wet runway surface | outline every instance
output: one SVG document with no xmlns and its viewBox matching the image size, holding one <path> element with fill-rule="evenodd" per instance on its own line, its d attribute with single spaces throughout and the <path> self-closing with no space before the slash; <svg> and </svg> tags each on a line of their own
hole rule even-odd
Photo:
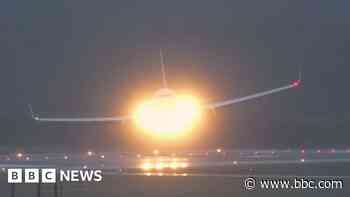
<svg viewBox="0 0 350 197">
<path fill-rule="evenodd" d="M 161 152 L 156 154 L 150 153 L 146 154 L 142 153 L 108 152 L 95 153 L 91 151 L 84 153 L 14 153 L 0 154 L 0 166 L 2 170 L 8 167 L 24 167 L 28 166 L 41 167 L 49 167 L 65 169 L 80 169 L 89 168 L 111 170 L 119 171 L 128 169 L 141 170 L 142 164 L 149 163 L 151 168 L 155 169 L 157 164 L 161 163 L 165 165 L 161 170 L 167 168 L 171 169 L 171 164 L 176 163 L 185 166 L 186 169 L 221 169 L 242 166 L 256 166 L 273 165 L 280 166 L 287 165 L 310 164 L 341 163 L 346 163 L 350 162 L 350 150 L 323 149 L 301 150 L 227 150 L 216 149 L 218 150 L 198 151 L 190 151 L 173 153 Z"/>
</svg>

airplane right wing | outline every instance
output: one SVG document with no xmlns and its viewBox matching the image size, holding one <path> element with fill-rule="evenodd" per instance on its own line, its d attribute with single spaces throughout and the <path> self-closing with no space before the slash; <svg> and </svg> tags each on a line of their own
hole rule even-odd
<svg viewBox="0 0 350 197">
<path fill-rule="evenodd" d="M 211 103 L 205 106 L 206 108 L 211 109 L 212 109 L 229 105 L 245 101 L 257 98 L 275 93 L 292 88 L 299 86 L 301 82 L 301 72 L 299 72 L 299 79 L 287 85 L 277 88 L 261 92 L 246 96 L 232 99 L 228 100 Z"/>
</svg>

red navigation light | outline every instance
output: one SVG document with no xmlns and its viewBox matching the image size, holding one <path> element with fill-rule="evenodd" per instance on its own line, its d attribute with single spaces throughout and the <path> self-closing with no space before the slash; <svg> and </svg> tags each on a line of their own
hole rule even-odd
<svg viewBox="0 0 350 197">
<path fill-rule="evenodd" d="M 301 81 L 299 80 L 297 80 L 293 82 L 292 85 L 294 87 L 296 87 L 300 85 Z"/>
</svg>

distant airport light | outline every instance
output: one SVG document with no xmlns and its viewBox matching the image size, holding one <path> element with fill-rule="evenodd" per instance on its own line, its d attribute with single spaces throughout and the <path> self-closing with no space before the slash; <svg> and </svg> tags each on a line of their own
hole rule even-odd
<svg viewBox="0 0 350 197">
<path fill-rule="evenodd" d="M 87 165 L 85 165 L 84 164 L 83 169 L 87 169 Z"/>
<path fill-rule="evenodd" d="M 233 165 L 237 165 L 239 163 L 237 161 L 233 161 Z"/>
<path fill-rule="evenodd" d="M 147 162 L 148 163 L 143 163 L 141 166 L 142 169 L 146 171 L 152 170 L 153 169 L 153 165 L 152 164 Z"/>
<path fill-rule="evenodd" d="M 50 158 L 47 156 L 45 156 L 45 160 L 48 160 Z"/>
<path fill-rule="evenodd" d="M 321 153 L 321 150 L 319 149 L 318 148 L 317 153 Z"/>
<path fill-rule="evenodd" d="M 217 153 L 221 153 L 223 151 L 220 149 L 221 148 L 217 149 L 216 150 Z"/>
<path fill-rule="evenodd" d="M 17 153 L 16 157 L 20 159 L 21 158 L 23 157 L 23 154 L 21 153 Z"/>
<path fill-rule="evenodd" d="M 65 157 L 64 155 L 64 160 L 68 160 L 69 157 L 66 155 Z"/>
<path fill-rule="evenodd" d="M 170 164 L 170 168 L 174 170 L 176 170 L 178 168 L 178 164 L 175 162 L 174 162 Z"/>
<path fill-rule="evenodd" d="M 153 152 L 154 155 L 158 155 L 159 154 L 159 150 L 155 149 Z"/>
<path fill-rule="evenodd" d="M 163 163 L 156 163 L 155 166 L 156 171 L 157 170 L 161 170 L 165 167 Z"/>
<path fill-rule="evenodd" d="M 4 172 L 7 170 L 4 168 L 1 169 L 3 173 Z"/>
<path fill-rule="evenodd" d="M 170 163 L 166 162 L 164 163 L 163 161 L 163 168 L 169 168 L 170 167 Z"/>
<path fill-rule="evenodd" d="M 331 152 L 334 153 L 337 151 L 334 149 L 332 149 Z"/>
<path fill-rule="evenodd" d="M 183 162 L 180 164 L 181 168 L 187 168 L 188 166 L 188 164 L 184 162 Z"/>
<path fill-rule="evenodd" d="M 300 162 L 304 163 L 306 161 L 304 160 L 306 159 L 302 158 L 301 157 Z"/>
<path fill-rule="evenodd" d="M 28 162 L 30 159 L 30 157 L 28 156 L 25 158 Z"/>
<path fill-rule="evenodd" d="M 303 150 L 302 148 L 301 153 L 303 153 L 304 155 L 305 151 L 304 148 Z"/>
<path fill-rule="evenodd" d="M 93 154 L 93 152 L 91 151 L 89 151 L 87 152 L 88 156 L 92 156 Z"/>
</svg>

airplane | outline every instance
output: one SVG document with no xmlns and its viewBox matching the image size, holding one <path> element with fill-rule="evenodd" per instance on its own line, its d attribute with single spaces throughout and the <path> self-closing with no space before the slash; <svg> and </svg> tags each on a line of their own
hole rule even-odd
<svg viewBox="0 0 350 197">
<path fill-rule="evenodd" d="M 297 87 L 301 84 L 302 78 L 301 72 L 299 69 L 299 74 L 298 79 L 286 85 L 276 88 L 241 97 L 237 98 L 205 104 L 200 106 L 201 108 L 211 110 L 222 107 L 242 102 L 258 98 L 293 88 Z M 32 109 L 31 105 L 29 105 L 29 109 L 31 114 L 32 119 L 39 122 L 121 122 L 133 119 L 134 118 L 132 115 L 126 116 L 121 116 L 99 117 L 83 117 L 73 118 L 65 117 L 55 118 L 41 117 L 34 113 Z M 153 94 L 153 99 L 173 99 L 177 97 L 176 92 L 168 87 L 166 76 L 164 60 L 162 50 L 160 50 L 160 60 L 162 76 L 162 82 L 163 86 L 157 91 Z"/>
</svg>

